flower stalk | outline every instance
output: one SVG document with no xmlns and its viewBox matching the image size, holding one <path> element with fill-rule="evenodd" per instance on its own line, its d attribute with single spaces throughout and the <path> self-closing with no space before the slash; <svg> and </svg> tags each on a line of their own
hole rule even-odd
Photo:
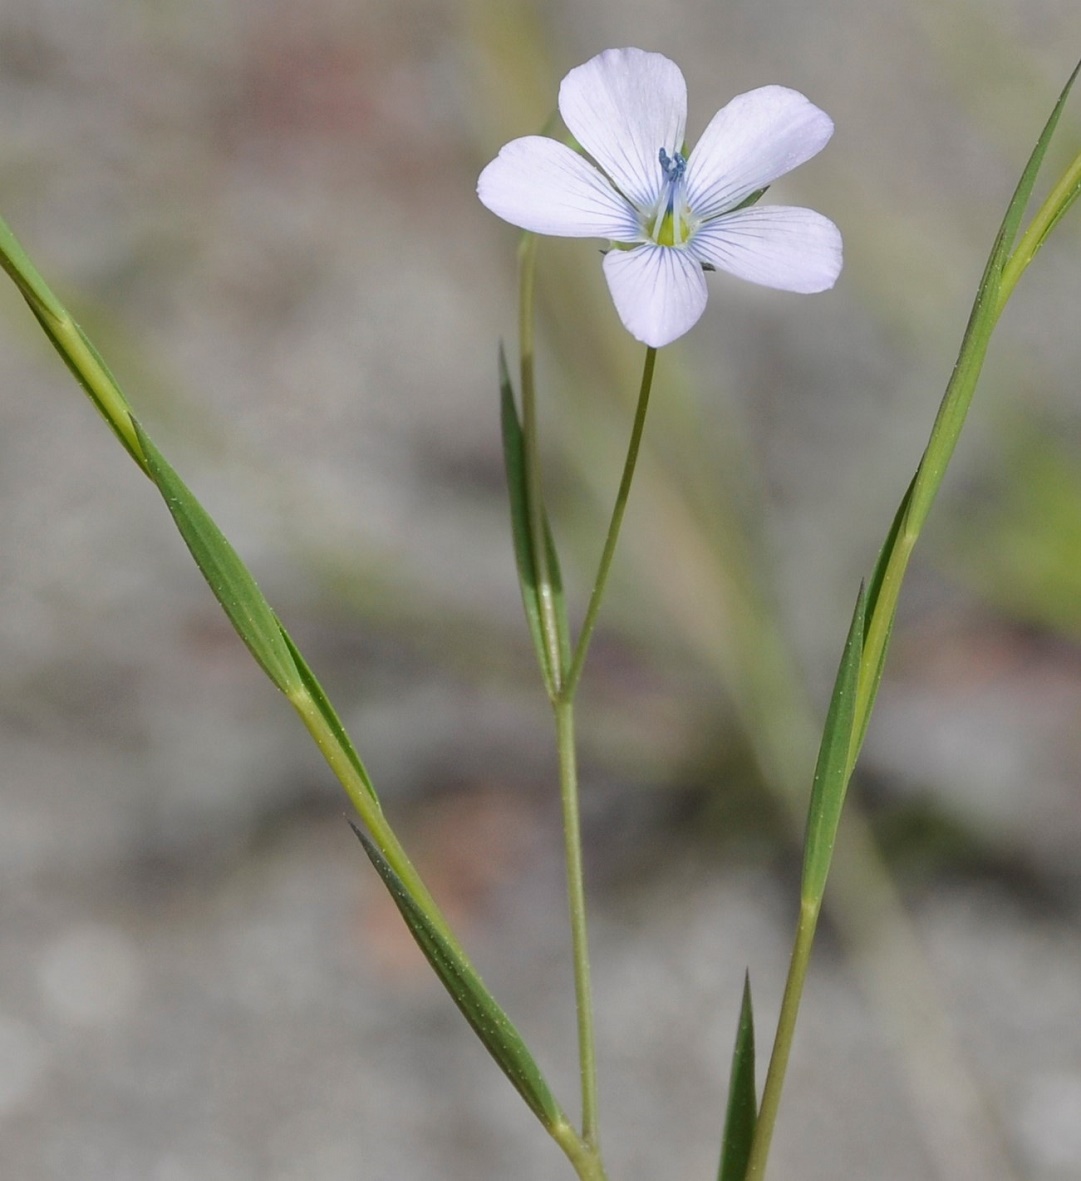
<svg viewBox="0 0 1081 1181">
<path fill-rule="evenodd" d="M 657 353 L 655 348 L 647 347 L 640 388 L 631 435 L 622 475 L 590 599 L 562 692 L 565 697 L 573 697 L 581 677 L 615 552 L 635 470 L 651 393 Z"/>
</svg>

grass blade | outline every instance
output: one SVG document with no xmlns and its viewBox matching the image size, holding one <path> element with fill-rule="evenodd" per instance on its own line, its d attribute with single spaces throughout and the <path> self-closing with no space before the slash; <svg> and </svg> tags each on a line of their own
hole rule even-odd
<svg viewBox="0 0 1081 1181">
<path fill-rule="evenodd" d="M 1017 281 L 1058 223 L 1081 194 L 1081 155 L 1066 171 L 1032 220 L 1019 244 L 1004 269 L 1000 306 L 1004 305 Z M 1049 141 L 1055 129 L 1068 96 L 1081 71 L 1080 61 L 1065 85 L 1037 146 L 1040 156 L 1035 162 L 1038 169 Z"/>
<path fill-rule="evenodd" d="M 971 404 L 995 324 L 1021 274 L 1054 225 L 1081 193 L 1081 156 L 1074 162 L 1033 220 L 1016 250 L 1010 254 L 1048 147 L 1072 87 L 1081 71 L 1080 62 L 1066 83 L 1034 147 L 1011 198 L 983 272 L 953 372 L 948 383 L 921 462 L 897 512 L 875 568 L 868 593 L 864 666 L 861 673 L 856 723 L 857 739 L 850 750 L 850 762 L 854 762 L 869 723 L 884 666 L 901 587 L 909 559 L 939 490 Z"/>
<path fill-rule="evenodd" d="M 823 895 L 850 775 L 850 757 L 856 714 L 856 703 L 864 641 L 866 593 L 862 583 L 839 666 L 828 711 L 813 782 L 805 840 L 801 898 L 804 903 L 819 903 Z"/>
<path fill-rule="evenodd" d="M 133 420 L 149 474 L 158 488 L 191 554 L 236 631 L 257 661 L 277 687 L 289 697 L 306 687 L 277 618 L 251 575 L 219 528 L 137 423 Z"/>
<path fill-rule="evenodd" d="M 755 1053 L 753 1011 L 748 973 L 745 980 L 733 1056 L 718 1181 L 744 1181 L 757 1119 L 757 1105 L 755 1085 Z"/>
<path fill-rule="evenodd" d="M 1047 150 L 1067 99 L 1081 67 L 1080 62 L 1065 85 L 1031 153 L 1008 206 L 980 282 L 957 361 L 949 382 L 912 492 L 911 521 L 913 529 L 918 532 L 926 519 L 957 441 L 973 395 L 994 326 L 1013 287 L 1035 250 L 1021 249 L 1007 262 Z"/>
<path fill-rule="evenodd" d="M 459 1009 L 509 1080 L 541 1122 L 551 1131 L 567 1121 L 522 1038 L 505 1013 L 488 991 L 479 975 L 463 954 L 453 947 L 431 923 L 424 909 L 416 901 L 379 850 L 361 829 L 350 822 L 368 857 L 384 882 L 418 945 Z"/>
<path fill-rule="evenodd" d="M 544 637 L 537 581 L 537 569 L 530 527 L 528 487 L 526 476 L 523 434 L 504 353 L 500 347 L 499 364 L 502 439 L 516 564 L 523 603 L 530 633 L 547 691 L 553 698 L 558 689 L 557 672 L 552 667 Z M 569 636 L 558 559 L 546 520 L 544 528 L 548 575 L 550 579 L 563 664 L 569 663 Z"/>
</svg>

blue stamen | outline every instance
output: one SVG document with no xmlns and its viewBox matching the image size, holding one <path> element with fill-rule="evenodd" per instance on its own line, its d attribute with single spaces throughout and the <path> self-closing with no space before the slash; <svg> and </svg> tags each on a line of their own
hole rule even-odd
<svg viewBox="0 0 1081 1181">
<path fill-rule="evenodd" d="M 684 173 L 686 169 L 686 159 L 677 151 L 670 156 L 662 146 L 659 150 L 658 158 L 664 177 L 664 187 L 654 214 L 651 237 L 660 243 L 663 228 L 667 219 L 672 219 L 662 245 L 682 245 L 687 235 L 687 228 L 683 214 L 685 204 L 682 195 Z M 676 215 L 677 195 L 681 212 Z"/>
<path fill-rule="evenodd" d="M 667 181 L 673 186 L 683 177 L 686 166 L 686 160 L 679 151 L 670 157 L 663 146 L 659 151 L 659 161 Z"/>
</svg>

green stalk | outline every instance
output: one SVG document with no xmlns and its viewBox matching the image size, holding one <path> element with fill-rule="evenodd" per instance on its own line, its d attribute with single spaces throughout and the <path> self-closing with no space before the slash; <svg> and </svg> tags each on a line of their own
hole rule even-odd
<svg viewBox="0 0 1081 1181">
<path fill-rule="evenodd" d="M 779 1107 L 783 1085 L 794 1037 L 800 1002 L 809 964 L 820 908 L 819 904 L 803 901 L 801 907 L 779 1019 L 744 1181 L 759 1181 L 763 1178 Z"/>
<path fill-rule="evenodd" d="M 528 518 L 544 649 L 550 673 L 550 695 L 555 718 L 575 991 L 582 1111 L 581 1143 L 586 1149 L 585 1157 L 571 1159 L 577 1169 L 584 1162 L 589 1170 L 580 1176 L 603 1177 L 603 1170 L 598 1151 L 598 1112 L 594 1030 L 581 838 L 573 694 L 565 692 L 563 663 L 558 618 L 549 564 L 539 458 L 534 369 L 534 332 L 536 235 L 524 234 L 519 252 L 519 335 L 523 446 L 525 459 Z"/>
<path fill-rule="evenodd" d="M 519 334 L 523 448 L 525 458 L 528 519 L 545 658 L 551 671 L 549 691 L 555 716 L 576 1005 L 582 1104 L 581 1142 L 588 1151 L 584 1161 L 589 1177 L 604 1177 L 598 1146 L 598 1107 L 595 1042 L 582 851 L 576 746 L 574 703 L 609 576 L 638 457 L 655 370 L 656 349 L 647 349 L 633 426 L 621 478 L 585 617 L 569 667 L 564 666 L 557 609 L 549 564 L 539 460 L 534 368 L 534 332 L 536 236 L 524 235 L 519 252 Z M 582 1163 L 568 1152 L 576 1168 Z"/>
<path fill-rule="evenodd" d="M 602 554 L 587 610 L 562 691 L 563 698 L 569 700 L 573 698 L 583 670 L 614 555 L 635 469 L 648 408 L 656 361 L 656 348 L 647 347 L 637 406 L 625 463 Z"/>
<path fill-rule="evenodd" d="M 555 601 L 551 581 L 540 470 L 534 371 L 534 307 L 537 242 L 534 234 L 525 234 L 519 249 L 519 344 L 523 442 L 528 520 L 545 657 L 550 671 L 550 695 L 555 717 L 560 776 L 566 870 L 576 1004 L 582 1111 L 581 1139 L 575 1134 L 574 1141 L 585 1146 L 600 1168 L 597 1146 L 597 1093 L 591 988 L 581 843 L 573 702 L 562 698 L 563 668 Z M 563 1145 L 577 1170 L 580 1163 Z"/>
<path fill-rule="evenodd" d="M 381 806 L 310 694 L 302 689 L 287 696 L 328 765 L 363 821 L 374 842 L 402 882 L 425 911 L 432 924 L 450 945 L 466 959 L 464 950 L 384 815 Z"/>
<path fill-rule="evenodd" d="M 557 702 L 554 707 L 559 760 L 568 900 L 572 940 L 572 952 L 576 1002 L 582 1108 L 582 1139 L 593 1149 L 598 1149 L 598 1108 L 593 1011 L 583 867 L 573 700 Z"/>
<path fill-rule="evenodd" d="M 0 265 L 14 282 L 41 326 L 73 375 L 92 401 L 131 457 L 148 476 L 149 470 L 135 431 L 130 409 L 108 367 L 78 325 L 41 276 L 6 223 L 0 218 Z"/>
</svg>

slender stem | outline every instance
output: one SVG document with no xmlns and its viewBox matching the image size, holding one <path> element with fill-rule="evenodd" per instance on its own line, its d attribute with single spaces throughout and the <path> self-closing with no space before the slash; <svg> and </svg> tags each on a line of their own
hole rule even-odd
<svg viewBox="0 0 1081 1181">
<path fill-rule="evenodd" d="M 587 1145 L 597 1147 L 597 1091 L 591 987 L 584 888 L 574 728 L 574 700 L 603 597 L 631 487 L 647 413 L 656 360 L 656 349 L 649 347 L 646 353 L 638 401 L 624 468 L 589 603 L 569 671 L 560 686 L 554 705 L 558 740 L 568 894 L 572 934 L 582 1098 L 582 1136 Z"/>
<path fill-rule="evenodd" d="M 290 696 L 291 702 L 330 768 L 343 787 L 378 847 L 405 886 L 426 912 L 432 923 L 455 949 L 465 955 L 457 938 L 385 817 L 369 783 L 358 772 L 355 765 L 308 693 L 303 692 Z"/>
<path fill-rule="evenodd" d="M 553 700 L 559 692 L 562 681 L 562 651 L 549 562 L 540 470 L 534 370 L 534 300 L 537 241 L 535 234 L 524 234 L 519 251 L 519 341 L 523 439 L 528 519 L 542 632 Z"/>
<path fill-rule="evenodd" d="M 656 359 L 656 348 L 647 347 L 637 406 L 625 463 L 596 577 L 584 620 L 574 651 L 570 667 L 562 686 L 562 696 L 564 700 L 572 699 L 582 674 L 614 555 L 629 495 L 641 442 L 652 385 Z"/>
<path fill-rule="evenodd" d="M 583 871 L 573 694 L 563 691 L 564 650 L 552 583 L 540 472 L 534 372 L 534 305 L 536 237 L 530 233 L 523 237 L 519 253 L 519 335 L 522 426 L 529 524 L 545 654 L 550 674 L 548 680 L 556 728 L 576 1003 L 582 1106 L 582 1127 L 580 1135 L 571 1129 L 560 1142 L 583 1181 L 601 1181 L 604 1176 L 598 1145 L 598 1114 L 594 1032 Z"/>
<path fill-rule="evenodd" d="M 655 371 L 656 349 L 647 348 L 635 417 L 623 472 L 586 614 L 569 669 L 564 666 L 565 653 L 551 579 L 539 461 L 534 370 L 534 299 L 536 240 L 532 234 L 524 236 L 519 255 L 519 331 L 522 425 L 529 524 L 545 653 L 550 675 L 548 680 L 556 724 L 577 1017 L 582 1103 L 582 1126 L 578 1158 L 564 1147 L 584 1181 L 593 1181 L 604 1176 L 598 1144 L 598 1107 L 595 1050 L 575 738 L 574 702 L 609 575 L 637 461 Z"/>
<path fill-rule="evenodd" d="M 798 1012 L 808 968 L 820 907 L 817 902 L 801 901 L 800 914 L 775 1038 L 744 1181 L 762 1181 L 778 1112 L 783 1084 L 793 1041 Z"/>
<path fill-rule="evenodd" d="M 148 476 L 149 472 L 131 417 L 131 410 L 102 358 L 36 269 L 6 223 L 0 217 L 0 268 L 7 272 L 21 293 L 49 339 L 131 457 Z"/>
<path fill-rule="evenodd" d="M 596 1148 L 598 1143 L 598 1110 L 592 1002 L 583 870 L 573 701 L 558 701 L 554 707 L 557 733 L 567 881 L 576 1000 L 582 1103 L 582 1137 L 587 1145 Z"/>
</svg>

